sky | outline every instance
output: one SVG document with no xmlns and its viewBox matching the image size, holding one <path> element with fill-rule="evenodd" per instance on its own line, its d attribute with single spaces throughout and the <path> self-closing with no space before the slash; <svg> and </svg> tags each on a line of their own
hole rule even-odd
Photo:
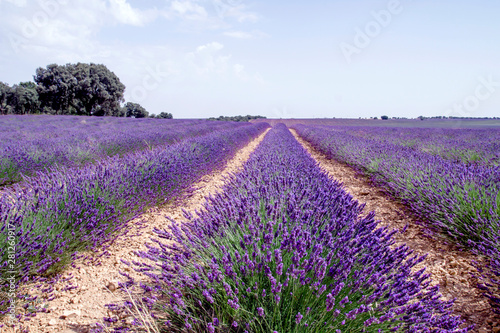
<svg viewBox="0 0 500 333">
<path fill-rule="evenodd" d="M 365 118 L 382 116 L 414 118 L 420 116 L 500 117 L 500 1 L 494 0 L 428 0 L 344 0 L 276 1 L 266 0 L 0 0 L 0 81 L 10 84 L 33 80 L 36 69 L 53 63 L 62 64 L 79 62 L 103 64 L 118 76 L 126 87 L 124 100 L 141 104 L 151 113 L 170 112 L 177 118 L 203 118 L 222 115 L 261 115 L 270 118 Z"/>
</svg>

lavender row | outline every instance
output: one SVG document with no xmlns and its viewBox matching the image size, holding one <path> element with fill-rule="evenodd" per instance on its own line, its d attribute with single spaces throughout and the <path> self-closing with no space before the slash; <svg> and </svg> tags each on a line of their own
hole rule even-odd
<svg viewBox="0 0 500 333">
<path fill-rule="evenodd" d="M 314 147 L 329 157 L 346 163 L 369 176 L 378 184 L 382 186 L 391 194 L 404 202 L 425 221 L 436 230 L 442 232 L 464 246 L 474 249 L 492 260 L 493 275 L 488 277 L 492 279 L 485 288 L 493 306 L 500 312 L 500 172 L 500 166 L 454 161 L 393 143 L 359 137 L 339 128 L 322 128 L 299 125 L 294 127 L 300 136 L 311 143 Z"/>
<path fill-rule="evenodd" d="M 160 147 L 149 150 L 128 154 L 122 158 L 114 157 L 82 168 L 75 172 L 70 169 L 66 172 L 44 173 L 3 191 L 0 195 L 0 217 L 1 221 L 0 244 L 12 243 L 15 251 L 10 251 L 7 246 L 1 246 L 0 251 L 1 262 L 0 269 L 2 281 L 14 271 L 19 284 L 37 276 L 45 276 L 55 272 L 70 261 L 75 251 L 99 246 L 112 237 L 113 233 L 125 227 L 127 221 L 136 216 L 150 206 L 167 202 L 176 196 L 204 175 L 223 167 L 228 159 L 239 149 L 270 125 L 264 124 L 246 125 L 235 129 L 219 131 L 164 148 Z M 10 267 L 13 262 L 8 259 L 15 259 L 14 268 Z M 15 258 L 10 258 L 11 252 L 15 252 Z"/>
<path fill-rule="evenodd" d="M 288 332 L 465 332 L 469 329 L 460 329 L 461 319 L 450 314 L 453 302 L 440 301 L 437 287 L 429 287 L 429 277 L 423 269 L 412 273 L 412 268 L 424 258 L 413 256 L 406 246 L 395 247 L 391 232 L 377 226 L 373 213 L 361 216 L 363 206 L 346 193 L 340 183 L 329 178 L 293 137 L 286 127 L 280 123 L 270 131 L 240 172 L 232 177 L 223 192 L 207 199 L 203 209 L 194 216 L 187 215 L 187 222 L 173 223 L 168 230 L 155 230 L 160 238 L 147 252 L 139 253 L 146 261 L 134 265 L 152 279 L 149 285 L 140 284 L 145 294 L 141 303 L 149 305 L 163 332 Z M 109 305 L 112 310 L 120 310 L 119 305 Z M 128 301 L 123 307 L 134 307 Z"/>
<path fill-rule="evenodd" d="M 32 175 L 37 171 L 56 166 L 77 167 L 96 161 L 109 156 L 122 155 L 131 152 L 179 142 L 185 139 L 202 135 L 222 129 L 234 128 L 242 125 L 223 122 L 212 122 L 201 120 L 185 120 L 139 119 L 108 117 L 50 116 L 42 115 L 33 115 L 25 116 L 14 115 L 0 117 L 0 185 L 20 181 L 23 175 Z"/>
<path fill-rule="evenodd" d="M 368 127 L 353 126 L 349 127 L 335 127 L 336 130 L 347 132 L 351 135 L 363 138 L 371 139 L 378 142 L 385 142 L 401 146 L 409 147 L 417 151 L 430 154 L 437 155 L 449 160 L 467 163 L 480 163 L 488 165 L 500 165 L 500 129 L 462 129 L 440 128 L 398 128 Z"/>
</svg>

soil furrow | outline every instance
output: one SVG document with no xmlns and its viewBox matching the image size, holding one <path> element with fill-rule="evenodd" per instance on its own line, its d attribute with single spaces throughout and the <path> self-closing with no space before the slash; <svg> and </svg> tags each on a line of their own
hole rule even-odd
<svg viewBox="0 0 500 333">
<path fill-rule="evenodd" d="M 119 237 L 100 254 L 92 253 L 91 258 L 78 260 L 63 273 L 64 277 L 74 276 L 70 281 L 78 288 L 68 291 L 63 291 L 68 282 L 59 282 L 55 284 L 55 299 L 47 303 L 48 313 L 39 313 L 28 321 L 23 321 L 22 326 L 30 332 L 82 332 L 89 332 L 97 322 L 102 323 L 104 317 L 109 315 L 104 305 L 112 303 L 120 304 L 128 297 L 122 293 L 118 287 L 118 283 L 126 279 L 118 273 L 122 271 L 128 274 L 137 281 L 141 281 L 141 276 L 121 261 L 122 259 L 129 262 L 138 260 L 134 252 L 146 250 L 145 243 L 151 243 L 154 228 L 163 229 L 170 223 L 168 219 L 183 220 L 183 210 L 193 213 L 202 206 L 207 196 L 218 192 L 225 182 L 225 177 L 238 171 L 263 139 L 269 129 L 241 149 L 227 164 L 225 169 L 206 176 L 193 186 L 193 190 L 179 202 L 168 204 L 164 207 L 152 209 L 147 213 L 131 221 L 129 230 L 127 234 Z M 36 288 L 29 291 L 30 294 L 39 294 L 41 299 L 47 295 L 40 294 Z M 4 327 L 1 332 L 17 332 L 19 331 Z"/>
<path fill-rule="evenodd" d="M 494 314 L 486 298 L 482 296 L 481 290 L 477 288 L 477 279 L 471 275 L 480 275 L 471 264 L 473 260 L 480 260 L 477 256 L 467 251 L 463 251 L 459 247 L 436 235 L 430 235 L 425 229 L 404 205 L 389 198 L 384 193 L 382 189 L 372 186 L 367 179 L 345 164 L 329 159 L 323 154 L 317 151 L 306 141 L 299 137 L 295 130 L 289 129 L 294 136 L 328 174 L 343 183 L 347 191 L 357 200 L 366 205 L 364 212 L 376 211 L 376 219 L 380 220 L 382 226 L 386 226 L 390 229 L 396 229 L 401 231 L 407 226 L 406 231 L 395 235 L 396 241 L 400 244 L 406 243 L 416 254 L 428 256 L 420 265 L 426 267 L 426 272 L 431 274 L 432 284 L 439 284 L 443 297 L 448 300 L 455 298 L 454 312 L 466 320 L 468 324 L 475 324 L 474 332 L 500 332 L 500 318 Z"/>
</svg>

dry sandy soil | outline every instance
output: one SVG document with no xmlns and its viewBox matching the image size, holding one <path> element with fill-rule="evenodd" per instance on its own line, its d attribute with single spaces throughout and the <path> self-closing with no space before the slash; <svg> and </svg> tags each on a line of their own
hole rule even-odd
<svg viewBox="0 0 500 333">
<path fill-rule="evenodd" d="M 454 310 L 456 314 L 467 320 L 468 325 L 475 324 L 475 332 L 500 332 L 500 316 L 495 316 L 485 297 L 481 296 L 481 291 L 477 287 L 477 279 L 472 277 L 472 274 L 479 275 L 477 271 L 470 263 L 474 260 L 479 261 L 478 257 L 468 251 L 462 251 L 456 246 L 447 243 L 445 239 L 441 239 L 435 236 L 431 237 L 412 215 L 405 206 L 387 197 L 381 189 L 372 186 L 365 177 L 358 175 L 356 171 L 344 164 L 328 158 L 311 147 L 309 143 L 299 137 L 295 131 L 290 129 L 296 138 L 328 174 L 343 183 L 347 191 L 359 202 L 366 204 L 364 212 L 375 211 L 376 217 L 382 225 L 392 229 L 402 230 L 407 225 L 406 232 L 394 235 L 399 244 L 406 243 L 416 254 L 423 255 L 427 254 L 427 258 L 421 263 L 419 268 L 425 266 L 433 281 L 432 285 L 440 284 L 440 291 L 447 300 L 456 298 Z"/>
<path fill-rule="evenodd" d="M 224 178 L 230 174 L 238 171 L 263 139 L 268 129 L 242 149 L 228 162 L 224 170 L 206 176 L 199 182 L 193 186 L 194 190 L 190 191 L 188 196 L 182 201 L 151 210 L 142 216 L 129 222 L 131 226 L 127 234 L 117 238 L 113 244 L 108 244 L 105 252 L 98 254 L 93 254 L 91 259 L 80 259 L 63 273 L 64 278 L 74 276 L 70 281 L 78 287 L 69 291 L 63 291 L 69 282 L 59 282 L 55 285 L 56 293 L 56 298 L 48 303 L 49 313 L 39 313 L 28 321 L 22 323 L 23 328 L 31 332 L 61 332 L 68 333 L 75 332 L 84 333 L 95 327 L 95 323 L 102 323 L 103 317 L 110 315 L 104 305 L 113 303 L 120 304 L 128 297 L 117 288 L 118 282 L 122 282 L 126 279 L 119 274 L 119 270 L 126 273 L 140 281 L 141 276 L 120 261 L 123 259 L 129 262 L 137 259 L 135 251 L 146 251 L 145 243 L 152 243 L 150 239 L 154 236 L 153 228 L 164 229 L 169 222 L 167 217 L 176 220 L 183 220 L 183 209 L 192 212 L 201 208 L 206 196 L 218 192 L 224 184 Z M 3 327 L 0 332 L 19 332 L 19 327 L 13 328 Z M 28 291 L 32 294 L 39 294 L 43 298 L 48 296 L 39 293 L 39 288 Z"/>
<path fill-rule="evenodd" d="M 128 233 L 117 238 L 114 243 L 108 245 L 105 252 L 98 254 L 92 254 L 90 259 L 80 259 L 63 273 L 64 277 L 73 277 L 70 281 L 79 288 L 68 291 L 62 291 L 68 282 L 59 282 L 56 286 L 55 299 L 48 303 L 49 313 L 40 313 L 21 325 L 30 332 L 87 332 L 109 314 L 103 305 L 113 303 L 119 303 L 128 297 L 117 288 L 118 282 L 125 280 L 118 272 L 125 272 L 135 278 L 141 277 L 120 261 L 123 259 L 129 262 L 136 259 L 134 252 L 146 249 L 144 243 L 151 243 L 154 228 L 164 229 L 169 222 L 167 217 L 176 220 L 183 220 L 183 209 L 192 212 L 202 207 L 205 197 L 218 191 L 224 184 L 224 178 L 231 173 L 237 172 L 264 137 L 264 133 L 238 152 L 234 158 L 230 160 L 224 170 L 208 176 L 194 186 L 194 190 L 182 201 L 159 208 L 153 209 L 139 218 L 130 222 L 131 227 Z M 440 239 L 430 238 L 403 205 L 398 204 L 385 196 L 381 190 L 371 186 L 367 180 L 357 175 L 355 171 L 343 164 L 328 159 L 313 149 L 292 131 L 297 139 L 332 177 L 343 182 L 346 189 L 359 201 L 366 204 L 365 212 L 374 211 L 381 224 L 393 229 L 401 230 L 408 225 L 406 232 L 397 234 L 396 238 L 399 243 L 405 243 L 419 254 L 428 254 L 427 259 L 422 263 L 432 275 L 433 283 L 441 286 L 441 291 L 445 299 L 456 298 L 455 312 L 467 320 L 468 324 L 476 324 L 475 332 L 500 332 L 500 318 L 494 316 L 488 303 L 476 287 L 477 281 L 470 274 L 477 273 L 471 262 L 475 257 L 468 252 L 464 252 Z M 0 332 L 15 332 L 12 328 L 3 327 Z M 30 293 L 38 293 L 35 288 Z"/>
</svg>

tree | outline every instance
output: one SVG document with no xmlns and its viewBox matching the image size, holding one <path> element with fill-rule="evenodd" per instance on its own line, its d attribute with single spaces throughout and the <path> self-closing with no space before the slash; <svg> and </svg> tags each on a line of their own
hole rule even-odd
<svg viewBox="0 0 500 333">
<path fill-rule="evenodd" d="M 10 113 L 10 109 L 11 109 L 10 105 L 12 97 L 13 91 L 11 87 L 7 84 L 2 82 L 0 82 L 0 114 L 4 115 Z"/>
<path fill-rule="evenodd" d="M 87 115 L 95 115 L 99 116 L 110 115 L 119 108 L 121 102 L 123 102 L 123 94 L 125 87 L 114 73 L 108 70 L 106 66 L 102 65 L 77 63 L 79 64 L 73 66 L 73 76 L 79 81 L 75 95 L 77 102 L 84 108 Z"/>
<path fill-rule="evenodd" d="M 160 114 L 156 116 L 156 118 L 167 119 L 173 119 L 173 115 L 170 113 L 165 112 L 161 112 Z"/>
<path fill-rule="evenodd" d="M 109 116 L 120 117 L 126 117 L 126 111 L 124 107 L 118 107 L 110 114 L 108 114 Z"/>
<path fill-rule="evenodd" d="M 212 117 L 208 118 L 208 120 L 221 121 L 228 121 L 243 122 L 247 122 L 254 119 L 266 119 L 266 117 L 258 115 L 256 116 L 249 115 L 243 116 L 240 115 L 236 116 L 222 116 L 216 117 L 218 118 Z"/>
<path fill-rule="evenodd" d="M 123 107 L 126 117 L 143 118 L 148 117 L 149 113 L 149 112 L 139 104 L 137 103 L 127 102 Z"/>
<path fill-rule="evenodd" d="M 37 89 L 41 106 L 51 113 L 58 114 L 71 114 L 70 107 L 75 97 L 76 83 L 76 79 L 72 76 L 68 67 L 70 65 L 60 66 L 56 64 L 51 64 L 46 67 L 46 69 L 38 68 L 34 77 L 34 80 L 37 84 Z"/>
<path fill-rule="evenodd" d="M 382 115 L 381 118 L 383 120 L 387 120 L 390 118 L 386 115 Z"/>
<path fill-rule="evenodd" d="M 30 114 L 39 113 L 40 109 L 40 105 L 37 91 L 36 86 L 33 82 L 22 82 L 18 85 L 14 85 L 12 88 L 12 97 L 10 101 L 11 108 L 12 108 L 11 112 L 15 114 Z"/>
<path fill-rule="evenodd" d="M 58 65 L 54 64 L 49 65 L 45 68 L 37 68 L 34 79 L 37 84 L 37 89 L 42 107 L 50 108 L 56 114 L 64 114 L 91 115 L 101 116 L 106 115 L 114 115 L 119 112 L 120 107 L 120 102 L 123 102 L 123 93 L 126 87 L 120 82 L 119 78 L 104 65 L 100 64 L 92 64 L 79 63 L 75 64 Z"/>
</svg>

